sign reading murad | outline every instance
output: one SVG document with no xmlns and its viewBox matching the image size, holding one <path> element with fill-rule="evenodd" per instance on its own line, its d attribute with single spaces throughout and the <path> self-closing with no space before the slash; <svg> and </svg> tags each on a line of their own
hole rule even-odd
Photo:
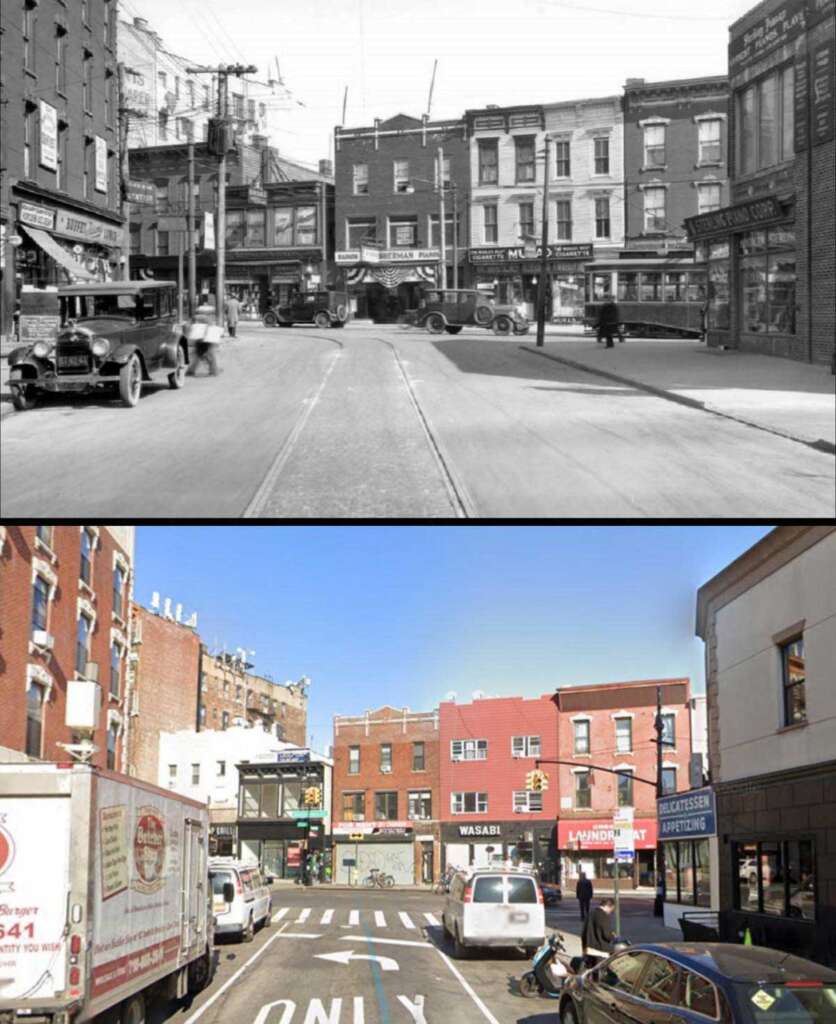
<svg viewBox="0 0 836 1024">
<path fill-rule="evenodd" d="M 127 810 L 124 804 L 100 809 L 100 852 L 102 899 L 107 900 L 128 888 L 127 818 Z"/>
</svg>

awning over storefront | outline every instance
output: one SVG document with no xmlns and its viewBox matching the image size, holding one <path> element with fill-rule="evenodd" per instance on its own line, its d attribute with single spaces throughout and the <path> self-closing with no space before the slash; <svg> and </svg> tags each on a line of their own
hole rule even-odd
<svg viewBox="0 0 836 1024">
<path fill-rule="evenodd" d="M 436 265 L 400 265 L 382 266 L 364 266 L 347 268 L 345 272 L 347 285 L 354 285 L 369 283 L 379 283 L 388 288 L 393 288 L 402 283 L 409 282 L 423 282 L 435 284 L 436 280 Z"/>
<path fill-rule="evenodd" d="M 34 242 L 51 258 L 65 269 L 73 277 L 81 281 L 97 281 L 96 276 L 89 271 L 80 263 L 73 259 L 71 255 L 46 231 L 23 225 L 23 229 Z"/>
</svg>

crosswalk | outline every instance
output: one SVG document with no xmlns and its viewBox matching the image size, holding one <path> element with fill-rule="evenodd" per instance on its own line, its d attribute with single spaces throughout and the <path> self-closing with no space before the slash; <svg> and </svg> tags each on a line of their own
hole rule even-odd
<svg viewBox="0 0 836 1024">
<path fill-rule="evenodd" d="M 430 912 L 366 910 L 358 908 L 349 909 L 294 907 L 285 906 L 273 910 L 272 921 L 286 923 L 290 927 L 304 924 L 307 928 L 328 926 L 335 928 L 358 927 L 365 926 L 376 929 L 402 928 L 415 932 L 427 926 L 440 926 L 441 922 L 438 916 Z"/>
</svg>

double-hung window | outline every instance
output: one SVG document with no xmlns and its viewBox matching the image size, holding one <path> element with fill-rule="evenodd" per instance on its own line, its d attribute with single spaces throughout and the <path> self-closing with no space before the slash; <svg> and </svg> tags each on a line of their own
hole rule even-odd
<svg viewBox="0 0 836 1024">
<path fill-rule="evenodd" d="M 573 722 L 574 742 L 574 754 L 590 754 L 590 721 L 587 719 L 583 719 Z"/>
<path fill-rule="evenodd" d="M 392 747 L 391 743 L 382 743 L 380 746 L 380 772 L 389 773 L 392 771 Z"/>
<path fill-rule="evenodd" d="M 398 814 L 397 808 L 398 802 L 398 793 L 395 791 L 379 791 L 375 793 L 375 819 L 380 820 L 397 820 Z"/>
<path fill-rule="evenodd" d="M 539 757 L 541 752 L 540 740 L 540 736 L 513 736 L 511 741 L 512 753 L 512 757 Z"/>
<path fill-rule="evenodd" d="M 513 813 L 532 812 L 542 811 L 542 793 L 538 792 L 524 790 L 513 792 Z"/>
<path fill-rule="evenodd" d="M 360 746 L 350 746 L 348 751 L 349 755 L 348 762 L 348 774 L 358 774 L 360 770 Z"/>
<path fill-rule="evenodd" d="M 620 769 L 618 776 L 618 807 L 628 807 L 633 806 L 633 786 L 632 769 Z"/>
<path fill-rule="evenodd" d="M 535 136 L 521 136 L 515 138 L 516 178 L 516 183 L 535 182 Z"/>
<path fill-rule="evenodd" d="M 676 716 L 672 713 L 662 713 L 661 718 L 662 729 L 661 738 L 661 742 L 664 747 L 675 748 L 676 744 Z"/>
<path fill-rule="evenodd" d="M 711 212 L 720 208 L 721 204 L 721 188 L 720 183 L 705 183 L 701 182 L 696 185 L 697 195 L 697 210 L 698 214 Z"/>
<path fill-rule="evenodd" d="M 82 581 L 90 587 L 92 583 L 93 533 L 88 529 L 84 527 L 81 531 L 81 543 L 80 566 L 79 576 Z"/>
<path fill-rule="evenodd" d="M 608 196 L 595 198 L 595 237 L 601 239 L 610 237 L 610 201 Z"/>
<path fill-rule="evenodd" d="M 479 185 L 490 184 L 498 184 L 498 139 L 480 139 L 478 143 L 478 181 Z"/>
<path fill-rule="evenodd" d="M 660 186 L 655 187 L 645 187 L 643 192 L 644 200 L 644 229 L 645 233 L 663 232 L 667 229 L 666 212 L 666 189 Z"/>
<path fill-rule="evenodd" d="M 31 626 L 33 631 L 39 630 L 46 631 L 48 624 L 48 615 L 50 584 L 38 573 L 34 578 L 32 597 L 32 619 Z"/>
<path fill-rule="evenodd" d="M 425 771 L 425 743 L 422 741 L 415 741 L 412 745 L 412 771 Z"/>
<path fill-rule="evenodd" d="M 465 740 L 451 740 L 451 760 L 458 761 L 485 760 L 487 756 L 488 741 L 484 739 L 469 739 Z"/>
<path fill-rule="evenodd" d="M 571 145 L 570 140 L 558 140 L 555 144 L 555 177 L 560 178 L 569 178 L 571 175 L 571 170 L 570 149 Z"/>
<path fill-rule="evenodd" d="M 705 118 L 698 121 L 698 164 L 719 164 L 722 158 L 721 143 L 721 120 L 717 118 Z"/>
<path fill-rule="evenodd" d="M 575 782 L 575 808 L 580 809 L 587 809 L 591 807 L 590 771 L 588 769 L 574 772 Z"/>
<path fill-rule="evenodd" d="M 572 212 L 570 199 L 561 199 L 556 201 L 556 236 L 559 241 L 571 241 L 572 237 Z"/>
<path fill-rule="evenodd" d="M 110 695 L 118 699 L 120 695 L 121 672 L 122 658 L 122 649 L 120 645 L 116 643 L 111 643 L 110 683 Z"/>
<path fill-rule="evenodd" d="M 115 565 L 113 573 L 113 614 L 120 618 L 124 618 L 124 600 L 125 578 L 125 572 L 121 565 Z"/>
<path fill-rule="evenodd" d="M 395 160 L 393 163 L 393 176 L 394 192 L 399 193 L 406 193 L 410 191 L 409 160 Z"/>
<path fill-rule="evenodd" d="M 487 793 L 483 792 L 453 792 L 451 795 L 451 813 L 455 814 L 476 813 L 487 813 L 488 805 Z"/>
<path fill-rule="evenodd" d="M 524 202 L 519 204 L 519 232 L 521 237 L 531 237 L 535 235 L 534 220 L 534 206 L 533 202 Z"/>
<path fill-rule="evenodd" d="M 657 168 L 664 167 L 666 163 L 666 124 L 649 124 L 644 126 L 644 168 Z"/>
<path fill-rule="evenodd" d="M 608 175 L 610 171 L 609 148 L 609 137 L 600 137 L 594 139 L 594 173 L 597 175 Z"/>
<path fill-rule="evenodd" d="M 632 718 L 626 717 L 619 717 L 615 719 L 616 743 L 616 751 L 619 753 L 632 752 Z"/>
<path fill-rule="evenodd" d="M 364 163 L 353 165 L 353 195 L 367 195 L 369 191 L 368 176 L 368 165 Z"/>
<path fill-rule="evenodd" d="M 365 821 L 365 793 L 361 791 L 359 792 L 343 792 L 342 818 L 346 821 Z"/>
<path fill-rule="evenodd" d="M 92 627 L 92 621 L 84 614 L 80 614 L 77 625 L 76 658 L 75 666 L 78 677 L 85 678 L 86 668 L 88 660 L 89 644 L 89 640 Z"/>
<path fill-rule="evenodd" d="M 411 791 L 408 794 L 408 818 L 411 820 L 429 820 L 432 818 L 431 795 L 431 791 L 427 790 Z"/>
<path fill-rule="evenodd" d="M 677 792 L 677 771 L 676 767 L 662 767 L 662 791 L 665 795 Z"/>
<path fill-rule="evenodd" d="M 788 726 L 805 722 L 807 718 L 806 710 L 805 683 L 806 679 L 804 645 L 803 637 L 799 637 L 780 646 L 782 673 L 784 718 L 783 725 Z"/>
<path fill-rule="evenodd" d="M 498 242 L 497 204 L 483 204 L 483 222 L 484 242 L 487 244 Z"/>
</svg>

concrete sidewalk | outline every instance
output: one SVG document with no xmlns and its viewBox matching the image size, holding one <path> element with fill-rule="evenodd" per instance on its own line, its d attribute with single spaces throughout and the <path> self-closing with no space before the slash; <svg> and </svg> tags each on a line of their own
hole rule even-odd
<svg viewBox="0 0 836 1024">
<path fill-rule="evenodd" d="M 628 340 L 610 350 L 590 337 L 547 334 L 544 346 L 539 349 L 527 338 L 520 346 L 527 351 L 626 385 L 757 427 L 828 452 L 836 452 L 836 379 L 827 365 L 815 365 L 751 353 L 708 348 L 701 342 L 686 340 Z"/>
</svg>

